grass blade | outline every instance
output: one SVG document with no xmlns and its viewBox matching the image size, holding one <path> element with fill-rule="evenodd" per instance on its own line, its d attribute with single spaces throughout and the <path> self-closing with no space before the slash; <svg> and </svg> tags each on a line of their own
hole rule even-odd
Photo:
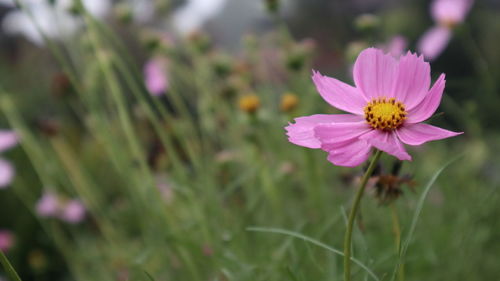
<svg viewBox="0 0 500 281">
<path fill-rule="evenodd" d="M 418 201 L 412 220 L 408 233 L 404 242 L 402 243 L 399 254 L 398 261 L 393 272 L 392 276 L 390 280 L 394 281 L 397 275 L 397 273 L 400 269 L 404 262 L 407 250 L 410 244 L 418 222 L 421 213 L 427 196 L 431 188 L 439 176 L 443 171 L 446 168 L 451 164 L 456 161 L 463 156 L 463 154 L 456 157 L 449 161 L 445 164 L 439 169 L 438 169 L 427 183 Z"/>
<path fill-rule="evenodd" d="M 315 239 L 296 232 L 291 231 L 282 229 L 275 228 L 253 227 L 249 227 L 245 230 L 249 231 L 260 232 L 274 233 L 287 235 L 292 237 L 301 239 L 315 245 L 341 256 L 344 256 L 343 252 Z M 380 281 L 380 279 L 365 265 L 360 261 L 352 257 L 351 256 L 351 260 L 356 264 L 362 268 L 376 281 Z"/>
</svg>

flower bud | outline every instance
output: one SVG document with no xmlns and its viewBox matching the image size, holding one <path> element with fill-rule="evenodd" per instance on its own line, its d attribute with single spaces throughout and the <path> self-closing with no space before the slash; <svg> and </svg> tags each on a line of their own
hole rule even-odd
<svg viewBox="0 0 500 281">
<path fill-rule="evenodd" d="M 281 103 L 280 107 L 283 112 L 290 112 L 294 110 L 297 106 L 299 102 L 298 96 L 292 93 L 285 93 L 281 98 Z"/>
<path fill-rule="evenodd" d="M 256 112 L 260 106 L 260 100 L 258 96 L 254 94 L 248 94 L 244 96 L 242 96 L 239 100 L 239 106 L 241 110 L 250 114 L 252 114 Z"/>
<path fill-rule="evenodd" d="M 190 34 L 187 36 L 188 41 L 195 50 L 200 53 L 205 54 L 211 49 L 212 45 L 212 43 L 210 37 L 205 33 L 199 31 L 195 31 Z"/>
<path fill-rule="evenodd" d="M 51 86 L 51 92 L 55 98 L 62 98 L 67 96 L 71 94 L 73 90 L 73 87 L 69 78 L 65 73 L 61 72 L 56 74 L 52 77 Z"/>
<path fill-rule="evenodd" d="M 375 15 L 371 14 L 362 14 L 355 19 L 355 26 L 358 30 L 363 32 L 366 31 L 371 31 L 379 27 L 380 23 L 380 22 L 379 18 Z"/>
<path fill-rule="evenodd" d="M 129 24 L 132 22 L 133 18 L 133 13 L 130 7 L 130 6 L 125 3 L 118 3 L 114 6 L 113 13 L 116 17 L 118 21 L 124 24 Z"/>
<path fill-rule="evenodd" d="M 219 54 L 214 56 L 213 65 L 213 69 L 217 76 L 222 77 L 226 77 L 231 73 L 232 69 L 232 62 L 230 58 L 221 54 Z"/>
<path fill-rule="evenodd" d="M 264 0 L 264 3 L 268 12 L 273 14 L 277 13 L 280 7 L 280 0 Z"/>
</svg>

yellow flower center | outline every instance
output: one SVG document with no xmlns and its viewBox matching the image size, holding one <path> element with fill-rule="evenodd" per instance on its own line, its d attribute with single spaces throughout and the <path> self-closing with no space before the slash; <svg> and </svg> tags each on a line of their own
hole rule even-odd
<svg viewBox="0 0 500 281">
<path fill-rule="evenodd" d="M 384 98 L 376 98 L 378 99 L 373 99 L 364 107 L 365 119 L 366 121 L 372 128 L 386 131 L 395 129 L 402 125 L 407 115 L 404 104 L 398 101 L 393 98 L 388 99 Z"/>
</svg>

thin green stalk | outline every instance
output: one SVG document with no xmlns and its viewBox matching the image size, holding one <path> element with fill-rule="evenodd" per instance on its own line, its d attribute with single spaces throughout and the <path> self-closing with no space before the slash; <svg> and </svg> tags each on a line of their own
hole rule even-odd
<svg viewBox="0 0 500 281">
<path fill-rule="evenodd" d="M 383 152 L 379 150 L 376 150 L 372 159 L 363 177 L 359 188 L 354 200 L 349 216 L 348 221 L 347 228 L 344 239 L 344 281 L 351 281 L 351 246 L 353 227 L 356 215 L 360 205 L 361 199 L 365 189 L 368 180 L 373 172 L 380 157 Z"/>
<path fill-rule="evenodd" d="M 0 262 L 4 268 L 5 270 L 5 271 L 12 281 L 21 281 L 21 279 L 13 267 L 8 260 L 4 253 L 0 249 Z"/>
<path fill-rule="evenodd" d="M 390 206 L 391 210 L 393 227 L 393 230 L 395 237 L 396 250 L 398 254 L 398 256 L 401 248 L 401 230 L 398 213 L 397 214 L 397 209 L 395 203 L 392 203 Z M 404 265 L 402 265 L 399 269 L 398 276 L 400 281 L 404 281 L 405 280 L 404 269 Z"/>
</svg>

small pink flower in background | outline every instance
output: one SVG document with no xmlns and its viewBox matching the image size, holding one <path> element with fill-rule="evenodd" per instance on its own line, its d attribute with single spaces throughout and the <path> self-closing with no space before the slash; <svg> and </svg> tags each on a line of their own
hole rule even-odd
<svg viewBox="0 0 500 281">
<path fill-rule="evenodd" d="M 0 189 L 5 188 L 11 183 L 13 178 L 15 174 L 15 170 L 10 162 L 0 158 Z M 5 130 L 0 130 L 0 153 L 11 148 L 16 145 L 17 145 L 18 141 L 18 136 L 13 131 Z"/>
<path fill-rule="evenodd" d="M 382 48 L 383 50 L 391 55 L 396 58 L 398 58 L 402 55 L 406 53 L 408 45 L 408 42 L 405 37 L 398 35 L 393 37 L 392 37 L 388 44 Z"/>
<path fill-rule="evenodd" d="M 326 77 L 317 72 L 313 72 L 313 80 L 320 95 L 331 105 L 350 114 L 335 114 L 331 115 L 321 114 L 296 118 L 294 124 L 289 124 L 286 128 L 289 141 L 297 145 L 315 149 L 321 149 L 329 153 L 328 160 L 336 165 L 351 167 L 359 165 L 369 158 L 372 147 L 376 148 L 394 156 L 401 160 L 411 160 L 411 156 L 407 153 L 403 144 L 417 146 L 429 141 L 447 138 L 461 134 L 421 123 L 431 117 L 439 105 L 445 86 L 445 75 L 441 74 L 431 89 L 430 65 L 422 57 L 409 52 L 398 60 L 378 49 L 370 48 L 361 52 L 354 65 L 353 75 L 356 88 L 333 78 Z"/>
<path fill-rule="evenodd" d="M 0 249 L 2 252 L 6 252 L 10 250 L 14 244 L 15 241 L 14 236 L 11 231 L 5 230 L 0 230 Z"/>
<path fill-rule="evenodd" d="M 83 204 L 80 200 L 70 200 L 70 201 L 66 203 L 64 207 L 62 209 L 60 215 L 59 213 L 59 218 L 69 223 L 75 224 L 81 222 L 85 218 L 86 210 L 85 206 Z"/>
<path fill-rule="evenodd" d="M 435 0 L 431 5 L 431 14 L 435 22 L 439 25 L 445 26 L 452 27 L 464 21 L 473 4 L 474 0 Z"/>
<path fill-rule="evenodd" d="M 59 209 L 59 200 L 57 196 L 53 193 L 49 192 L 45 193 L 44 193 L 37 203 L 36 207 L 36 211 L 39 216 L 44 217 L 48 217 L 55 216 L 57 213 Z"/>
<path fill-rule="evenodd" d="M 451 38 L 452 32 L 449 28 L 441 26 L 436 26 L 427 31 L 420 40 L 418 44 L 418 48 L 421 53 L 427 58 L 425 59 L 433 60 L 437 58 L 444 50 L 447 46 Z"/>
<path fill-rule="evenodd" d="M 159 96 L 165 94 L 168 89 L 169 85 L 168 75 L 167 70 L 168 66 L 167 60 L 162 58 L 154 58 L 147 61 L 144 67 L 144 73 L 146 86 L 148 90 L 151 94 L 155 96 Z"/>
<path fill-rule="evenodd" d="M 472 6 L 474 1 L 472 0 L 435 0 L 431 6 L 431 14 L 436 24 L 436 25 L 427 31 L 418 42 L 418 50 L 429 60 L 433 60 L 439 56 L 448 44 L 451 38 L 453 28 L 464 21 Z"/>
<path fill-rule="evenodd" d="M 86 209 L 84 205 L 80 200 L 76 199 L 66 200 L 51 192 L 45 192 L 39 200 L 36 205 L 36 213 L 41 217 L 49 218 L 53 217 L 58 218 L 66 222 L 74 224 L 78 223 L 84 220 L 86 213 Z"/>
</svg>

